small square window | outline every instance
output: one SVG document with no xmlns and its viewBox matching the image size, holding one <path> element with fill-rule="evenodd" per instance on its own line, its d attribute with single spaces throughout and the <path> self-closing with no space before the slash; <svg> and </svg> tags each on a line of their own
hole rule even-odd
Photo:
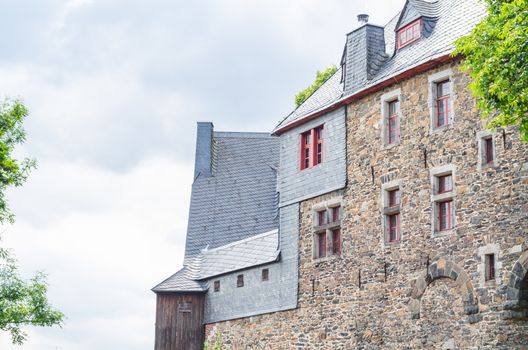
<svg viewBox="0 0 528 350">
<path fill-rule="evenodd" d="M 269 279 L 269 268 L 268 270 L 267 268 L 262 270 L 262 281 L 268 281 Z"/>
<path fill-rule="evenodd" d="M 237 276 L 237 287 L 243 287 L 244 285 L 244 276 L 245 275 L 241 274 Z"/>
<path fill-rule="evenodd" d="M 486 254 L 485 257 L 485 281 L 488 281 L 495 280 L 496 276 L 495 265 L 495 254 Z"/>
<path fill-rule="evenodd" d="M 400 193 L 399 189 L 394 189 L 396 190 L 389 190 L 388 193 L 388 203 L 389 207 L 394 207 L 399 205 L 400 203 Z"/>
<path fill-rule="evenodd" d="M 214 292 L 219 292 L 220 290 L 220 281 L 218 280 L 216 281 L 214 281 Z"/>
<path fill-rule="evenodd" d="M 452 175 L 450 174 L 448 175 L 438 176 L 438 193 L 444 193 L 449 192 L 453 190 Z"/>
<path fill-rule="evenodd" d="M 340 255 L 341 239 L 341 231 L 340 229 L 336 229 L 332 231 L 332 254 L 335 255 L 339 256 Z"/>
</svg>

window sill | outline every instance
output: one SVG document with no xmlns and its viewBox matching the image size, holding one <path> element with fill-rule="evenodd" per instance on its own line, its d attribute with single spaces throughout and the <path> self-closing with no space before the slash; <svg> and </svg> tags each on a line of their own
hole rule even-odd
<svg viewBox="0 0 528 350">
<path fill-rule="evenodd" d="M 499 166 L 495 161 L 492 161 L 492 162 L 484 164 L 480 164 L 479 169 L 479 170 L 483 171 L 492 170 L 500 167 Z"/>
<path fill-rule="evenodd" d="M 446 125 L 442 126 L 440 126 L 432 127 L 430 131 L 430 135 L 434 135 L 436 133 L 440 134 L 441 133 L 449 129 L 453 128 L 453 124 L 452 122 Z"/>
<path fill-rule="evenodd" d="M 399 146 L 401 142 L 399 141 L 397 141 L 397 142 L 389 144 L 384 143 L 382 149 L 384 150 L 388 150 L 393 148 Z"/>
<path fill-rule="evenodd" d="M 313 258 L 312 264 L 313 263 L 316 265 L 322 263 L 339 259 L 341 259 L 341 255 L 332 255 L 324 257 L 320 258 Z"/>
<path fill-rule="evenodd" d="M 401 243 L 402 242 L 400 238 L 399 240 L 390 242 L 389 241 L 385 241 L 384 243 L 384 247 L 387 248 L 399 246 Z"/>
<path fill-rule="evenodd" d="M 435 202 L 441 202 L 447 200 L 453 199 L 457 194 L 455 190 L 452 190 L 452 191 L 441 193 L 436 194 L 432 196 L 432 201 Z"/>
<path fill-rule="evenodd" d="M 452 228 L 452 229 L 440 231 L 435 231 L 432 236 L 432 238 L 448 236 L 451 235 L 456 234 L 456 228 Z"/>
</svg>

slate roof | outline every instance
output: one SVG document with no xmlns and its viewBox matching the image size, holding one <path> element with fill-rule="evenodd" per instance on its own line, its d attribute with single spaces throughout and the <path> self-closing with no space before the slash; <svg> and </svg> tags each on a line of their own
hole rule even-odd
<svg viewBox="0 0 528 350">
<path fill-rule="evenodd" d="M 155 292 L 202 292 L 207 291 L 208 287 L 207 279 L 216 276 L 265 264 L 277 261 L 280 255 L 279 244 L 279 234 L 277 229 L 266 233 L 256 235 L 246 239 L 231 243 L 221 247 L 209 250 L 202 250 L 198 255 L 191 259 L 187 265 L 178 272 L 156 286 L 152 290 Z"/>
<path fill-rule="evenodd" d="M 193 184 L 192 191 L 185 254 L 185 261 L 198 254 L 207 246 L 212 249 L 247 238 L 256 234 L 270 231 L 278 227 L 278 195 L 276 189 L 277 171 L 279 159 L 279 139 L 268 134 L 257 133 L 214 132 L 213 139 L 213 176 L 198 176 Z"/>
<path fill-rule="evenodd" d="M 469 33 L 472 28 L 485 16 L 486 12 L 485 4 L 479 0 L 439 0 L 435 1 L 417 0 L 408 0 L 406 7 L 422 16 L 426 17 L 424 36 L 419 40 L 397 51 L 394 50 L 395 42 L 395 34 L 396 23 L 400 21 L 400 17 L 407 20 L 413 20 L 412 12 L 407 19 L 408 13 L 403 13 L 395 23 L 394 17 L 385 27 L 386 50 L 391 56 L 379 70 L 375 76 L 371 77 L 366 83 L 345 95 L 343 91 L 343 85 L 336 76 L 341 77 L 339 70 L 334 76 L 328 80 L 304 103 L 292 112 L 276 126 L 273 133 L 309 115 L 319 111 L 332 104 L 376 85 L 421 64 L 453 52 L 453 44 L 456 39 Z"/>
<path fill-rule="evenodd" d="M 204 279 L 219 275 L 260 265 L 271 262 L 277 261 L 279 257 L 279 237 L 278 230 L 274 230 L 269 232 L 255 236 L 229 244 L 228 245 L 204 252 L 200 270 L 200 278 Z"/>
</svg>

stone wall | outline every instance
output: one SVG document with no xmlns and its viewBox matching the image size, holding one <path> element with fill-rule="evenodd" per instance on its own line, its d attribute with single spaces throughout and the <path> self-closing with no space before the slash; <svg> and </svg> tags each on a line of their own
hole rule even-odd
<svg viewBox="0 0 528 350">
<path fill-rule="evenodd" d="M 406 80 L 348 105 L 347 119 L 347 189 L 303 201 L 300 208 L 299 253 L 299 292 L 298 309 L 207 325 L 206 332 L 210 338 L 221 334 L 226 349 L 409 349 L 413 348 L 474 349 L 528 349 L 528 321 L 526 314 L 511 312 L 520 296 L 526 295 L 528 260 L 522 252 L 528 250 L 528 146 L 520 143 L 517 129 L 498 130 L 495 135 L 496 167 L 478 167 L 478 134 L 483 128 L 473 99 L 466 89 L 469 78 L 458 71 L 456 62 Z M 342 256 L 315 262 L 312 257 L 312 206 L 335 197 L 343 197 Z M 432 227 L 431 169 L 452 164 L 455 170 L 455 228 L 446 234 L 434 234 Z M 452 69 L 454 115 L 452 127 L 431 131 L 428 76 L 448 68 Z M 380 198 L 383 183 L 396 180 L 401 184 L 401 221 L 402 241 L 385 245 L 381 216 Z M 401 89 L 401 135 L 399 145 L 392 147 L 382 147 L 380 97 L 397 88 Z M 484 254 L 497 253 L 497 280 L 493 282 L 483 280 Z"/>
</svg>

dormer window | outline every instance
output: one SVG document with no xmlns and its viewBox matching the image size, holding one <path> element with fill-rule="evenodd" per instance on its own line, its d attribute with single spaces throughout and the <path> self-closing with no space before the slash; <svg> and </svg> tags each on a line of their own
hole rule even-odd
<svg viewBox="0 0 528 350">
<path fill-rule="evenodd" d="M 421 37 L 421 18 L 401 28 L 397 33 L 397 45 L 399 49 L 417 40 Z"/>
</svg>

